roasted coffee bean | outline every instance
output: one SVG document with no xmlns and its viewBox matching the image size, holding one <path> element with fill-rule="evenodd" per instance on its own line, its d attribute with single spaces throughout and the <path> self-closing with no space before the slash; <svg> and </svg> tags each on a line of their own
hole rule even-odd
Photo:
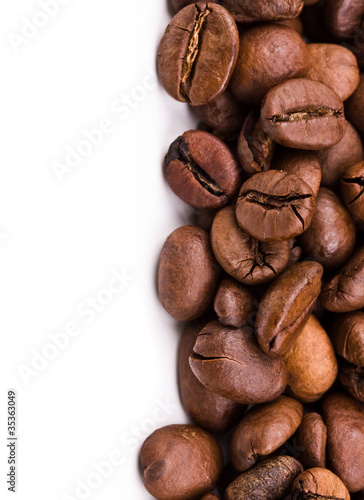
<svg viewBox="0 0 364 500">
<path fill-rule="evenodd" d="M 360 76 L 360 81 L 358 86 L 356 90 L 353 94 L 348 100 L 345 104 L 345 111 L 350 122 L 364 135 L 364 72 Z"/>
<path fill-rule="evenodd" d="M 326 455 L 327 433 L 327 429 L 322 418 L 318 413 L 313 412 L 305 414 L 296 434 L 297 442 L 298 458 L 306 470 L 307 469 L 317 467 L 326 468 Z"/>
<path fill-rule="evenodd" d="M 348 168 L 364 159 L 364 154 L 362 142 L 359 135 L 353 126 L 348 121 L 346 131 L 342 139 L 335 145 L 329 148 L 316 152 L 322 169 L 322 185 L 332 189 L 336 188 L 339 184 L 342 176 Z"/>
<path fill-rule="evenodd" d="M 290 149 L 285 148 L 281 148 L 275 156 L 272 163 L 272 169 L 281 170 L 295 175 L 308 184 L 312 189 L 314 196 L 317 196 L 321 181 L 321 169 L 319 160 L 315 152 Z"/>
<path fill-rule="evenodd" d="M 217 321 L 212 321 L 200 333 L 190 357 L 190 365 L 194 374 L 206 388 L 224 397 L 243 404 L 253 404 L 266 402 L 274 400 L 284 391 L 286 384 L 286 371 L 283 360 L 278 357 L 271 357 L 262 352 L 250 327 L 245 327 L 238 329 L 223 326 Z"/>
<path fill-rule="evenodd" d="M 296 478 L 293 484 L 291 494 L 292 500 L 307 500 L 311 499 L 324 500 L 350 500 L 350 495 L 344 483 L 337 476 L 327 469 L 318 467 L 306 470 Z"/>
<path fill-rule="evenodd" d="M 313 192 L 309 185 L 295 175 L 275 170 L 271 170 L 254 175 L 243 184 L 240 191 L 236 207 L 236 218 L 238 223 L 244 231 L 260 241 L 281 241 L 290 239 L 300 234 L 308 228 L 314 215 L 315 199 Z"/>
<path fill-rule="evenodd" d="M 344 174 L 341 180 L 341 192 L 342 198 L 346 206 L 351 213 L 363 221 L 364 219 L 364 162 L 360 162 L 349 168 Z"/>
<path fill-rule="evenodd" d="M 228 140 L 235 138 L 237 138 L 242 126 L 247 113 L 246 107 L 242 103 L 236 99 L 230 91 L 226 89 L 226 91 L 217 97 L 217 98 L 205 105 L 192 107 L 192 109 L 201 121 L 213 129 L 213 133 L 223 137 Z"/>
<path fill-rule="evenodd" d="M 260 116 L 258 110 L 252 110 L 245 120 L 238 140 L 238 156 L 240 164 L 245 173 L 249 176 L 259 172 L 269 171 L 275 148 L 275 143 L 263 132 L 260 120 Z"/>
<path fill-rule="evenodd" d="M 154 431 L 145 441 L 141 449 L 140 459 L 144 472 L 143 476 L 144 484 L 149 493 L 159 500 L 188 500 L 202 495 L 215 487 L 222 469 L 222 454 L 218 444 L 212 436 L 196 426 L 188 425 L 170 425 Z"/>
<path fill-rule="evenodd" d="M 329 87 L 319 82 L 301 78 L 286 81 L 270 90 L 263 99 L 261 111 L 262 126 L 264 131 L 275 141 L 282 145 L 296 149 L 317 150 L 329 147 L 338 142 L 344 136 L 346 125 L 343 104 L 338 95 Z"/>
<path fill-rule="evenodd" d="M 240 100 L 247 104 L 259 105 L 267 91 L 288 79 L 306 76 L 309 56 L 306 44 L 298 33 L 289 27 L 272 24 L 267 24 L 253 28 L 243 33 L 240 38 L 239 56 L 230 83 L 230 87 L 234 95 Z"/>
<path fill-rule="evenodd" d="M 186 321 L 198 318 L 205 314 L 212 304 L 218 285 L 220 269 L 212 253 L 208 234 L 203 230 L 195 226 L 182 226 L 174 231 L 167 239 L 161 252 L 158 273 L 158 290 L 160 301 L 169 314 L 178 320 Z"/>
<path fill-rule="evenodd" d="M 362 18 L 364 14 L 364 4 L 362 0 L 325 0 L 325 19 L 327 25 L 335 36 L 342 39 L 351 38 L 356 36 L 362 22 Z"/>
<path fill-rule="evenodd" d="M 263 283 L 271 281 L 287 267 L 289 259 L 290 247 L 288 242 L 261 242 L 250 236 L 243 231 L 238 224 L 235 217 L 235 210 L 233 206 L 228 206 L 218 212 L 214 220 L 211 231 L 211 244 L 216 258 L 225 271 L 230 275 L 242 283 L 250 285 Z"/>
<path fill-rule="evenodd" d="M 278 457 L 267 459 L 257 465 L 248 471 L 242 474 L 226 489 L 225 500 L 277 500 L 289 493 L 292 484 L 294 480 L 303 470 L 302 465 L 294 458 L 287 456 Z"/>
<path fill-rule="evenodd" d="M 216 98 L 226 89 L 237 60 L 239 45 L 239 34 L 234 20 L 229 12 L 223 7 L 215 3 L 199 2 L 187 6 L 176 14 L 166 29 L 160 44 L 158 54 L 158 71 L 161 82 L 167 92 L 178 101 L 187 102 L 195 106 L 206 104 Z"/>
<path fill-rule="evenodd" d="M 327 427 L 328 434 L 327 447 L 328 459 L 332 469 L 341 479 L 346 485 L 350 492 L 360 491 L 364 486 L 364 404 L 346 395 L 337 393 L 329 396 L 323 401 L 323 417 Z"/>
<path fill-rule="evenodd" d="M 311 313 L 321 288 L 322 267 L 318 262 L 305 261 L 296 264 L 279 276 L 268 288 L 259 305 L 255 326 L 255 331 L 259 344 L 265 353 L 272 355 L 284 355 L 294 343 L 301 332 Z"/>
<path fill-rule="evenodd" d="M 321 325 L 315 317 L 311 315 L 295 342 L 284 356 L 284 360 L 286 365 L 288 376 L 288 384 L 286 392 L 302 402 L 307 403 L 313 402 L 319 400 L 326 391 L 328 391 L 335 381 L 338 373 L 338 367 L 334 349 L 329 337 Z"/>
<path fill-rule="evenodd" d="M 269 455 L 278 449 L 294 434 L 301 422 L 303 413 L 303 407 L 299 402 L 291 398 L 285 396 L 281 396 L 273 402 L 255 406 L 245 415 L 235 430 L 231 442 L 231 456 L 233 465 L 236 470 L 244 471 L 250 468 L 260 459 Z"/>
<path fill-rule="evenodd" d="M 214 309 L 221 324 L 234 327 L 239 328 L 247 324 L 251 326 L 254 322 L 256 309 L 257 309 L 258 303 L 254 293 L 250 287 L 246 286 L 231 278 L 225 278 L 220 284 L 214 302 Z"/>
<path fill-rule="evenodd" d="M 307 256 L 314 259 L 326 269 L 334 269 L 343 265 L 347 260 L 351 254 L 354 248 L 356 236 L 355 225 L 350 215 L 334 192 L 326 188 L 321 188 L 316 198 L 316 208 L 315 213 L 309 228 L 298 238 L 303 250 Z"/>
<path fill-rule="evenodd" d="M 335 349 L 338 354 L 349 362 L 358 366 L 364 366 L 364 312 L 358 311 L 347 313 L 348 314 L 335 315 L 331 323 L 330 334 Z"/>
<path fill-rule="evenodd" d="M 313 80 L 318 81 L 332 88 L 338 95 L 342 101 L 346 100 L 355 90 L 359 83 L 359 68 L 355 57 L 353 53 L 345 47 L 339 45 L 323 43 L 321 44 L 310 44 L 307 46 L 309 53 L 309 65 L 307 77 Z"/>
<path fill-rule="evenodd" d="M 207 323 L 207 321 L 197 320 L 188 324 L 184 331 L 181 341 L 179 351 L 179 381 L 180 393 L 183 406 L 188 414 L 193 420 L 197 424 L 204 429 L 213 433 L 223 433 L 227 431 L 238 422 L 245 410 L 245 406 L 239 404 L 228 399 L 224 398 L 213 392 L 207 390 L 197 379 L 190 368 L 189 361 L 189 357 L 192 353 L 196 341 L 199 333 Z"/>
<path fill-rule="evenodd" d="M 209 133 L 190 129 L 172 143 L 164 160 L 164 169 L 167 181 L 173 192 L 185 202 L 198 209 L 207 209 L 219 208 L 227 204 L 236 194 L 241 184 L 241 178 L 236 161 L 229 149 L 221 140 Z"/>
<path fill-rule="evenodd" d="M 294 265 L 300 261 L 302 256 L 302 249 L 299 245 L 296 239 L 289 239 L 288 242 L 290 246 L 290 253 L 289 262 L 287 267 L 290 267 Z"/>
<path fill-rule="evenodd" d="M 283 2 L 280 0 L 262 0 L 258 2 L 254 0 L 223 0 L 222 2 L 231 12 L 236 20 L 244 23 L 266 21 L 274 21 L 293 18 L 297 17 L 300 13 L 303 7 L 303 0 L 290 0 Z"/>
<path fill-rule="evenodd" d="M 351 395 L 359 401 L 364 402 L 364 367 L 351 364 L 344 360 L 341 359 L 339 369 L 339 380 L 344 387 L 348 392 Z"/>
<path fill-rule="evenodd" d="M 328 310 L 332 312 L 344 313 L 354 311 L 364 307 L 364 295 L 363 291 L 364 273 L 364 246 L 357 250 L 337 275 L 324 285 L 320 297 L 321 304 Z"/>
</svg>

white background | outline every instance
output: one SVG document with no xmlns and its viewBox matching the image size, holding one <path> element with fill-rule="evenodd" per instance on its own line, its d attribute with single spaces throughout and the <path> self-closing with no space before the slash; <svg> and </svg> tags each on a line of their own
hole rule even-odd
<svg viewBox="0 0 364 500">
<path fill-rule="evenodd" d="M 162 309 L 156 296 L 155 275 L 159 251 L 165 239 L 174 228 L 188 222 L 189 209 L 169 191 L 162 174 L 161 163 L 170 142 L 194 123 L 185 105 L 173 101 L 153 79 L 157 46 L 170 17 L 165 0 L 64 0 L 51 20 L 44 15 L 38 0 L 2 1 L 0 9 L 1 90 L 0 95 L 0 329 L 2 344 L 0 351 L 0 498 L 15 498 L 7 490 L 6 403 L 8 389 L 15 389 L 17 401 L 17 499 L 64 500 L 87 498 L 94 500 L 150 499 L 141 482 L 138 467 L 138 454 L 141 443 L 155 427 L 187 421 L 180 405 L 176 382 L 176 349 L 181 328 Z M 69 172 L 56 176 L 55 162 L 66 164 L 67 147 L 76 149 L 85 138 L 82 132 L 97 129 L 101 120 L 108 120 L 109 133 Z M 111 296 L 106 291 L 116 270 L 128 277 L 124 290 Z M 91 317 L 85 313 L 87 299 L 99 296 L 111 301 Z M 79 335 L 65 338 L 65 327 L 72 322 L 77 324 Z M 59 332 L 64 345 L 56 351 L 49 335 Z M 122 463 L 110 469 L 105 463 L 111 456 L 122 457 Z M 45 352 L 55 359 L 34 362 L 34 357 Z M 104 463 L 104 478 L 96 474 L 95 464 Z M 27 22 L 45 24 L 33 32 Z M 93 488 L 80 489 L 88 481 Z M 121 109 L 121 100 L 130 102 Z"/>
</svg>

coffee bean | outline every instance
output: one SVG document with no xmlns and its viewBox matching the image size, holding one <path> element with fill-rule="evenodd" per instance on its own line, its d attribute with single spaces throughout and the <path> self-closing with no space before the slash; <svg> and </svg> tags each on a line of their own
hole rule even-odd
<svg viewBox="0 0 364 500">
<path fill-rule="evenodd" d="M 187 5 L 196 3 L 196 0 L 170 0 L 172 6 L 176 12 L 187 6 Z M 217 0 L 209 0 L 209 3 L 215 2 Z"/>
<path fill-rule="evenodd" d="M 360 162 L 349 168 L 344 174 L 341 180 L 341 192 L 343 200 L 346 206 L 351 213 L 362 220 L 364 220 L 364 162 Z"/>
<path fill-rule="evenodd" d="M 265 353 L 272 355 L 284 355 L 294 343 L 301 332 L 311 313 L 321 288 L 322 266 L 316 262 L 305 261 L 296 264 L 279 276 L 268 288 L 259 305 L 255 326 L 255 331 L 259 344 Z"/>
<path fill-rule="evenodd" d="M 241 184 L 241 178 L 236 161 L 229 149 L 221 140 L 206 132 L 191 130 L 186 132 L 172 143 L 164 160 L 164 170 L 169 185 L 175 194 L 192 206 L 199 209 L 209 209 L 218 208 L 226 205 L 237 192 Z"/>
<path fill-rule="evenodd" d="M 233 206 L 229 206 L 217 212 L 211 230 L 211 242 L 214 254 L 223 269 L 230 275 L 242 283 L 250 285 L 255 284 L 259 284 L 271 281 L 286 268 L 289 260 L 290 247 L 288 242 L 261 242 L 245 233 L 238 224 L 235 217 L 235 210 Z"/>
<path fill-rule="evenodd" d="M 240 100 L 247 104 L 259 105 L 265 94 L 272 88 L 288 79 L 306 76 L 309 56 L 306 44 L 298 33 L 290 28 L 274 24 L 269 25 L 258 26 L 243 33 L 240 38 L 239 56 L 230 83 L 230 87 L 234 95 Z M 270 43 L 273 38 L 274 43 Z"/>
<path fill-rule="evenodd" d="M 245 120 L 238 140 L 238 156 L 240 164 L 245 173 L 249 176 L 259 172 L 269 170 L 275 149 L 275 143 L 263 132 L 260 120 L 260 116 L 258 110 L 252 110 Z"/>
<path fill-rule="evenodd" d="M 188 500 L 202 495 L 215 487 L 222 469 L 222 454 L 219 446 L 212 436 L 196 426 L 188 425 L 170 425 L 154 431 L 145 441 L 141 449 L 140 457 L 142 466 L 144 470 L 144 484 L 149 493 L 159 500 Z"/>
<path fill-rule="evenodd" d="M 245 325 L 251 325 L 254 323 L 255 313 L 258 303 L 254 293 L 251 288 L 240 283 L 230 278 L 225 278 L 220 284 L 217 293 L 215 297 L 214 306 L 215 311 L 221 324 L 234 327 L 239 328 Z"/>
<path fill-rule="evenodd" d="M 290 253 L 289 262 L 287 268 L 288 268 L 294 265 L 300 261 L 302 256 L 302 249 L 295 238 L 288 240 L 288 242 L 290 246 Z"/>
<path fill-rule="evenodd" d="M 158 292 L 161 303 L 170 315 L 179 320 L 186 321 L 198 318 L 204 314 L 212 304 L 218 285 L 220 269 L 212 253 L 208 234 L 203 230 L 194 226 L 182 226 L 174 231 L 167 239 L 161 252 L 158 273 Z"/>
<path fill-rule="evenodd" d="M 307 469 L 317 467 L 326 468 L 326 455 L 327 433 L 327 429 L 321 416 L 318 413 L 312 412 L 304 415 L 301 424 L 298 429 L 297 434 L 297 440 L 298 458 L 306 470 Z"/>
<path fill-rule="evenodd" d="M 351 395 L 359 401 L 364 402 L 364 366 L 357 366 L 348 362 L 344 360 L 340 360 L 339 371 L 339 380 L 346 390 Z"/>
<path fill-rule="evenodd" d="M 314 215 L 315 199 L 311 188 L 302 180 L 295 175 L 275 170 L 271 170 L 254 175 L 243 184 L 240 191 L 236 207 L 236 219 L 243 230 L 255 238 L 262 241 L 281 241 L 290 239 L 300 234 L 308 228 Z"/>
<path fill-rule="evenodd" d="M 285 146 L 298 149 L 318 150 L 329 147 L 338 142 L 344 136 L 346 125 L 344 114 L 343 103 L 337 94 L 329 87 L 319 82 L 301 78 L 286 81 L 270 90 L 266 95 L 263 101 L 261 111 L 262 126 L 264 131 L 275 141 Z"/>
<path fill-rule="evenodd" d="M 364 13 L 364 3 L 360 0 L 327 0 L 325 3 L 325 20 L 331 31 L 336 37 L 344 39 L 348 38 L 352 38 L 356 35 L 358 30 L 360 27 Z"/>
<path fill-rule="evenodd" d="M 303 7 L 303 0 L 290 0 L 283 2 L 280 0 L 262 0 L 259 2 L 252 0 L 223 0 L 222 2 L 231 12 L 236 20 L 244 23 L 266 21 L 274 21 L 284 19 L 296 18 L 300 13 Z"/>
<path fill-rule="evenodd" d="M 190 365 L 193 372 L 202 384 L 209 390 L 217 393 L 224 397 L 243 404 L 253 404 L 271 401 L 275 399 L 284 391 L 286 384 L 286 370 L 282 359 L 269 356 L 263 353 L 256 341 L 254 334 L 248 326 L 237 329 L 223 326 L 217 321 L 212 321 L 200 333 L 190 357 Z"/>
<path fill-rule="evenodd" d="M 326 309 L 332 312 L 337 312 L 341 313 L 354 311 L 364 307 L 364 295 L 363 291 L 364 273 L 364 245 L 352 255 L 345 265 L 336 276 L 323 286 L 322 292 L 320 296 L 320 302 Z"/>
<path fill-rule="evenodd" d="M 226 89 L 237 60 L 239 44 L 239 37 L 237 28 L 231 14 L 223 7 L 215 3 L 199 2 L 187 6 L 176 14 L 168 26 L 161 41 L 158 52 L 158 71 L 161 82 L 167 92 L 175 99 L 182 102 L 188 102 L 194 106 L 203 105 L 213 100 Z"/>
<path fill-rule="evenodd" d="M 303 34 L 303 25 L 302 21 L 300 17 L 295 17 L 297 18 L 293 18 L 285 20 L 279 21 L 275 21 L 277 24 L 289 27 L 290 28 L 295 30 L 298 34 L 302 36 Z"/>
<path fill-rule="evenodd" d="M 299 238 L 299 240 L 303 250 L 307 256 L 314 259 L 326 269 L 334 269 L 343 265 L 347 260 L 351 254 L 354 248 L 356 236 L 355 225 L 350 215 L 334 192 L 326 188 L 321 188 L 316 199 L 316 208 L 314 216 L 309 227 Z"/>
<path fill-rule="evenodd" d="M 245 415 L 235 430 L 231 442 L 231 456 L 233 465 L 237 471 L 244 471 L 250 468 L 260 459 L 269 455 L 278 449 L 294 434 L 301 422 L 303 413 L 303 407 L 299 402 L 291 398 L 285 396 L 281 396 L 274 401 L 256 406 Z"/>
<path fill-rule="evenodd" d="M 364 72 L 360 76 L 360 80 L 359 84 L 357 88 L 353 94 L 348 100 L 345 104 L 345 111 L 347 115 L 349 121 L 362 133 L 364 133 Z"/>
<path fill-rule="evenodd" d="M 288 376 L 288 384 L 286 392 L 302 402 L 307 403 L 318 401 L 326 391 L 328 391 L 335 381 L 338 373 L 338 366 L 333 346 L 326 332 L 315 317 L 311 315 L 295 342 L 284 356 L 284 360 L 286 365 Z"/>
<path fill-rule="evenodd" d="M 330 330 L 330 336 L 336 351 L 340 356 L 344 358 L 349 362 L 358 366 L 364 366 L 364 312 L 358 311 L 347 313 L 348 314 L 335 315 L 331 323 Z"/>
<path fill-rule="evenodd" d="M 242 474 L 226 489 L 225 500 L 277 500 L 289 493 L 292 484 L 294 480 L 303 470 L 302 465 L 294 458 L 287 456 L 282 456 L 265 460 L 248 471 Z"/>
<path fill-rule="evenodd" d="M 207 323 L 207 321 L 197 320 L 188 324 L 183 333 L 179 349 L 179 383 L 181 399 L 184 408 L 193 421 L 201 427 L 206 430 L 213 433 L 223 433 L 227 431 L 237 423 L 244 413 L 245 406 L 239 404 L 228 399 L 224 398 L 213 392 L 209 391 L 200 383 L 191 370 L 189 363 L 189 356 L 193 353 L 193 348 L 200 332 Z"/>
<path fill-rule="evenodd" d="M 318 467 L 309 469 L 298 476 L 293 483 L 291 494 L 292 500 L 306 500 L 313 499 L 322 500 L 326 499 L 333 500 L 350 500 L 350 495 L 344 483 L 337 476 L 327 469 Z"/>
<path fill-rule="evenodd" d="M 333 471 L 337 474 L 346 485 L 350 492 L 355 492 L 364 488 L 364 404 L 346 395 L 337 393 L 329 395 L 323 402 L 323 417 L 327 427 L 328 435 L 327 447 L 328 459 Z"/>
</svg>

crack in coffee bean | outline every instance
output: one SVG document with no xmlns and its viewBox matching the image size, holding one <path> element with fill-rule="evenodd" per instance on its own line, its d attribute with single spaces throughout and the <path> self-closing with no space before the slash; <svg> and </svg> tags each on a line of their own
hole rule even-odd
<svg viewBox="0 0 364 500">
<path fill-rule="evenodd" d="M 361 177 L 351 178 L 344 178 L 342 179 L 344 183 L 351 184 L 356 184 L 362 188 L 360 191 L 349 203 L 350 204 L 354 203 L 355 201 L 359 199 L 364 192 L 364 176 L 359 176 Z"/>
<path fill-rule="evenodd" d="M 305 120 L 306 121 L 311 120 L 317 118 L 334 116 L 332 117 L 341 118 L 343 115 L 342 111 L 334 109 L 323 107 L 317 108 L 309 106 L 310 107 L 298 109 L 292 112 L 288 112 L 284 114 L 277 114 L 268 119 L 274 123 L 281 122 L 292 122 Z"/>
<path fill-rule="evenodd" d="M 299 202 L 304 199 L 310 198 L 313 196 L 310 194 L 294 194 L 290 193 L 286 195 L 272 195 L 253 190 L 250 190 L 246 192 L 239 196 L 239 199 L 246 199 L 246 201 L 260 205 L 268 210 L 279 209 L 287 207 L 290 207 L 296 203 L 294 202 Z"/>
</svg>

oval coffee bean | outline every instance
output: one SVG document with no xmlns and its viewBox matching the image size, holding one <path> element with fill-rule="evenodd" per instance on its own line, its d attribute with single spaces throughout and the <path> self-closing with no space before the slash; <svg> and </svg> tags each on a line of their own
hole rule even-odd
<svg viewBox="0 0 364 500">
<path fill-rule="evenodd" d="M 208 209 L 219 208 L 229 203 L 230 199 L 235 196 L 241 184 L 241 178 L 236 161 L 229 149 L 221 140 L 209 133 L 190 129 L 172 143 L 164 160 L 164 169 L 167 181 L 173 192 L 185 202 L 198 209 Z"/>
<path fill-rule="evenodd" d="M 254 0 L 223 0 L 222 2 L 231 12 L 236 20 L 243 23 L 266 21 L 274 21 L 294 18 L 299 15 L 303 7 L 303 0 L 290 0 L 283 2 L 280 0 L 262 0 L 258 2 Z"/>
<path fill-rule="evenodd" d="M 306 470 L 307 469 L 317 467 L 326 468 L 326 455 L 327 433 L 327 429 L 321 416 L 317 413 L 312 412 L 305 415 L 304 416 L 297 432 L 297 449 L 299 453 L 298 458 Z"/>
<path fill-rule="evenodd" d="M 232 483 L 228 487 L 225 494 L 225 500 L 277 500 L 289 493 L 292 484 L 294 480 L 303 470 L 302 465 L 294 458 L 287 456 L 280 456 L 273 458 L 267 459 L 257 465 L 248 471 L 242 474 Z"/>
<path fill-rule="evenodd" d="M 349 363 L 344 360 L 341 360 L 339 370 L 339 380 L 349 394 L 358 400 L 364 402 L 364 366 L 357 366 Z"/>
<path fill-rule="evenodd" d="M 200 332 L 208 321 L 198 320 L 187 325 L 183 333 L 179 349 L 179 383 L 181 399 L 183 406 L 188 414 L 199 426 L 212 433 L 223 433 L 227 431 L 234 425 L 235 425 L 244 412 L 245 407 L 228 399 L 224 398 L 213 392 L 207 390 L 197 379 L 190 368 L 189 361 L 189 356 L 193 353 L 193 348 Z"/>
<path fill-rule="evenodd" d="M 203 105 L 213 100 L 226 89 L 237 60 L 239 45 L 239 37 L 237 27 L 230 13 L 223 7 L 215 3 L 199 2 L 187 6 L 176 14 L 168 26 L 161 41 L 158 52 L 158 71 L 161 82 L 167 92 L 175 99 L 182 102 L 188 102 L 194 106 Z M 212 72 L 214 77 L 210 78 Z"/>
<path fill-rule="evenodd" d="M 337 500 L 350 500 L 350 495 L 344 483 L 334 474 L 330 470 L 322 468 L 311 468 L 299 475 L 295 480 L 293 484 L 291 494 L 292 500 L 326 499 Z"/>
<path fill-rule="evenodd" d="M 354 165 L 345 172 L 341 180 L 341 192 L 342 198 L 346 206 L 351 213 L 363 221 L 364 219 L 364 162 L 362 162 Z"/>
<path fill-rule="evenodd" d="M 259 105 L 268 90 L 285 81 L 292 78 L 302 77 L 306 75 L 309 60 L 309 56 L 306 44 L 298 33 L 290 28 L 276 24 L 269 24 L 256 27 L 242 33 L 240 40 L 239 56 L 230 83 L 230 87 L 234 95 L 244 103 L 252 105 Z M 274 38 L 274 45 L 270 42 Z"/>
<path fill-rule="evenodd" d="M 362 0 L 327 0 L 325 3 L 325 20 L 327 25 L 335 36 L 339 38 L 352 38 L 358 33 L 364 12 L 364 4 Z"/>
<path fill-rule="evenodd" d="M 144 442 L 140 454 L 141 463 L 144 470 L 143 478 L 144 484 L 149 493 L 159 500 L 188 500 L 202 495 L 215 487 L 222 469 L 222 454 L 218 444 L 212 436 L 196 426 L 188 425 L 170 425 L 154 431 Z"/>
<path fill-rule="evenodd" d="M 160 300 L 163 306 L 171 316 L 180 321 L 186 321 L 198 318 L 207 312 L 213 301 L 218 284 L 220 269 L 212 253 L 208 234 L 203 230 L 195 226 L 182 226 L 174 231 L 167 239 L 162 249 L 159 262 L 158 277 L 158 291 Z"/>
<path fill-rule="evenodd" d="M 364 295 L 363 291 L 364 287 L 364 247 L 361 247 L 348 261 L 338 274 L 327 283 L 323 287 L 320 297 L 320 302 L 324 308 L 332 312 L 344 313 L 354 311 L 364 307 Z"/>
<path fill-rule="evenodd" d="M 354 492 L 359 491 L 364 488 L 364 404 L 346 395 L 337 393 L 329 395 L 323 402 L 323 417 L 327 427 L 328 433 L 327 449 L 328 455 L 328 459 L 333 471 L 337 474 L 346 485 L 350 492 Z"/>
<path fill-rule="evenodd" d="M 254 334 L 248 326 L 238 329 L 223 326 L 217 321 L 211 321 L 200 333 L 190 357 L 190 365 L 193 372 L 202 384 L 209 390 L 217 393 L 224 397 L 243 404 L 253 404 L 267 402 L 275 399 L 284 391 L 286 384 L 286 371 L 283 360 L 279 358 L 274 358 L 263 353 L 256 341 Z"/>
<path fill-rule="evenodd" d="M 288 351 L 285 353 L 284 358 L 288 374 L 288 385 L 285 391 L 303 403 L 309 403 L 319 400 L 326 391 L 328 391 L 335 381 L 338 373 L 338 367 L 334 349 L 329 337 L 321 325 L 315 317 L 311 315 L 302 330 L 297 339 Z"/>
<path fill-rule="evenodd" d="M 301 422 L 303 413 L 303 407 L 299 402 L 291 398 L 285 396 L 281 396 L 273 402 L 255 406 L 245 415 L 235 430 L 232 437 L 231 444 L 231 457 L 234 468 L 239 471 L 244 471 L 250 468 L 261 458 L 263 458 L 277 450 L 294 434 Z"/>
<path fill-rule="evenodd" d="M 290 254 L 290 246 L 288 242 L 261 242 L 245 233 L 238 224 L 235 217 L 235 210 L 233 206 L 228 206 L 219 211 L 215 217 L 211 230 L 211 244 L 216 258 L 224 270 L 230 275 L 239 281 L 245 284 L 252 285 L 259 284 L 271 281 L 287 267 Z"/>
<path fill-rule="evenodd" d="M 354 248 L 356 237 L 355 225 L 350 215 L 334 192 L 326 188 L 321 188 L 316 198 L 316 208 L 315 213 L 309 228 L 300 236 L 299 240 L 303 250 L 306 255 L 320 263 L 325 269 L 334 269 L 343 265 L 347 260 L 351 254 Z"/>
<path fill-rule="evenodd" d="M 258 173 L 246 181 L 241 188 L 236 207 L 236 218 L 242 229 L 255 238 L 262 241 L 281 241 L 293 238 L 307 229 L 311 222 L 315 207 L 315 199 L 311 188 L 301 179 L 289 173 L 275 170 L 271 170 L 266 172 Z"/>
<path fill-rule="evenodd" d="M 296 340 L 312 311 L 321 288 L 321 279 L 323 272 L 322 266 L 318 262 L 304 261 L 294 265 L 277 278 L 268 288 L 259 305 L 255 326 L 256 337 L 263 351 L 271 355 L 281 355 L 286 353 Z"/>
<path fill-rule="evenodd" d="M 266 95 L 263 101 L 261 111 L 262 126 L 264 131 L 276 142 L 285 146 L 298 149 L 318 150 L 329 147 L 339 142 L 345 133 L 346 125 L 343 104 L 338 95 L 329 87 L 319 82 L 302 78 L 289 80 L 271 89 Z"/>
<path fill-rule="evenodd" d="M 360 76 L 360 80 L 359 84 L 357 88 L 353 94 L 348 100 L 345 104 L 345 111 L 347 114 L 348 120 L 362 133 L 364 133 L 364 72 Z"/>
<path fill-rule="evenodd" d="M 338 354 L 349 362 L 358 366 L 364 366 L 364 312 L 360 311 L 348 313 L 347 314 L 335 315 L 332 321 L 330 331 L 330 336 L 336 351 Z"/>
<path fill-rule="evenodd" d="M 258 305 L 255 295 L 251 288 L 240 283 L 230 278 L 227 278 L 223 280 L 222 279 L 215 297 L 214 306 L 215 311 L 221 324 L 234 327 L 239 328 L 245 325 L 251 325 L 254 321 L 256 309 Z"/>
</svg>

